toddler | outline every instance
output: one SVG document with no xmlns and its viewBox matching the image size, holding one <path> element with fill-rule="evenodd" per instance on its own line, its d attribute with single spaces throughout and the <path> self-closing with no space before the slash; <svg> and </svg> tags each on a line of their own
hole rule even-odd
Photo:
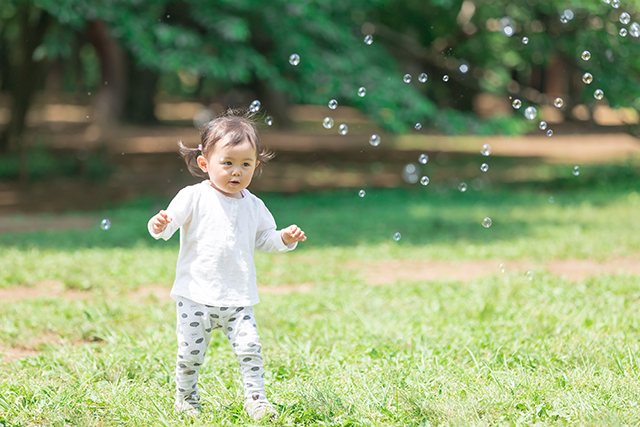
<svg viewBox="0 0 640 427">
<path fill-rule="evenodd" d="M 252 306 L 259 302 L 253 251 L 282 252 L 293 250 L 299 241 L 306 241 L 305 233 L 295 224 L 279 231 L 271 214 L 262 201 L 246 189 L 254 176 L 273 155 L 261 148 L 255 126 L 251 119 L 236 112 L 230 112 L 206 124 L 201 131 L 201 144 L 197 149 L 188 148 L 179 142 L 180 152 L 193 176 L 209 177 L 208 179 L 179 191 L 168 207 L 151 218 L 148 224 L 149 233 L 155 238 L 167 240 L 180 228 L 180 247 L 171 297 L 176 301 L 177 321 L 177 340 L 176 389 L 175 411 L 197 415 L 201 411 L 197 384 L 199 369 L 204 361 L 212 330 L 223 329 L 239 362 L 244 388 L 244 409 L 253 420 L 277 417 L 277 412 L 265 396 L 263 366 L 260 343 Z"/>
</svg>

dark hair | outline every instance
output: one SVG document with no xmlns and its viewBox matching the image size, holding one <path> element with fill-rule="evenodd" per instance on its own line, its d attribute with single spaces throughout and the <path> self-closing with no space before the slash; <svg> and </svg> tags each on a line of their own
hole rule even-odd
<svg viewBox="0 0 640 427">
<path fill-rule="evenodd" d="M 185 146 L 181 141 L 178 143 L 180 154 L 184 160 L 191 174 L 197 177 L 205 177 L 208 175 L 201 170 L 197 163 L 197 158 L 201 154 L 207 158 L 212 152 L 215 144 L 221 140 L 227 137 L 227 144 L 231 146 L 237 146 L 247 139 L 256 150 L 256 157 L 259 162 L 256 168 L 256 175 L 262 172 L 263 165 L 273 158 L 276 154 L 261 147 L 255 121 L 253 120 L 254 114 L 243 110 L 231 110 L 231 109 L 207 123 L 200 128 L 201 142 L 199 148 L 190 148 Z"/>
</svg>

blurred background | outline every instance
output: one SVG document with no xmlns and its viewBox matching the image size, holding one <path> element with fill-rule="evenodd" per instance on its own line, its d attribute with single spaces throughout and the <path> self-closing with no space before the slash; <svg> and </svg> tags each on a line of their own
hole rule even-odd
<svg viewBox="0 0 640 427">
<path fill-rule="evenodd" d="M 255 191 L 305 192 L 339 188 L 353 192 L 382 187 L 421 186 L 421 176 L 429 176 L 429 191 L 477 191 L 500 185 L 576 186 L 574 167 L 582 167 L 581 183 L 638 179 L 640 87 L 640 26 L 635 21 L 640 1 L 596 0 L 587 1 L 475 0 L 394 1 L 328 0 L 319 1 L 133 0 L 0 0 L 0 214 L 97 209 L 143 196 L 171 197 L 182 186 L 195 182 L 177 154 L 177 141 L 196 147 L 199 142 L 198 127 L 231 106 L 256 110 L 263 142 L 279 154 L 250 188 Z"/>
</svg>

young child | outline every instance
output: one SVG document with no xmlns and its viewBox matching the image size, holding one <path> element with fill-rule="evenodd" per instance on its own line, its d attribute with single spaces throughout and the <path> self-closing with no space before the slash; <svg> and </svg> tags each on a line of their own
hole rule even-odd
<svg viewBox="0 0 640 427">
<path fill-rule="evenodd" d="M 244 388 L 245 410 L 253 420 L 277 417 L 277 412 L 265 396 L 263 366 L 260 343 L 252 306 L 259 302 L 253 251 L 282 252 L 293 250 L 299 241 L 306 241 L 305 233 L 295 224 L 279 231 L 271 214 L 262 201 L 246 189 L 253 177 L 273 155 L 260 147 L 257 131 L 251 119 L 236 112 L 230 112 L 206 124 L 201 131 L 201 145 L 196 149 L 190 149 L 179 143 L 181 153 L 192 175 L 209 178 L 179 191 L 167 208 L 150 219 L 147 229 L 154 238 L 167 240 L 180 228 L 180 248 L 171 296 L 176 301 L 178 350 L 177 357 L 175 411 L 197 415 L 200 411 L 200 399 L 197 386 L 199 368 L 203 363 L 213 329 L 223 329 L 239 362 Z"/>
</svg>

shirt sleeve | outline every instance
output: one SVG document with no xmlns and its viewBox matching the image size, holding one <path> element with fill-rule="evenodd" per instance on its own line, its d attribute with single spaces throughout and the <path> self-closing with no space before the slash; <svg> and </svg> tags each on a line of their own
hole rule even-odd
<svg viewBox="0 0 640 427">
<path fill-rule="evenodd" d="M 276 224 L 273 216 L 261 200 L 259 200 L 259 220 L 256 235 L 256 244 L 255 249 L 262 252 L 284 252 L 292 250 L 296 248 L 297 242 L 286 246 L 282 240 L 280 230 L 276 230 Z"/>
<path fill-rule="evenodd" d="M 188 187 L 181 190 L 170 203 L 166 210 L 167 214 L 172 220 L 162 232 L 157 234 L 153 230 L 152 225 L 153 216 L 148 223 L 148 231 L 156 240 L 161 238 L 167 241 L 180 227 L 191 219 L 193 206 L 194 192 L 192 188 Z"/>
</svg>

